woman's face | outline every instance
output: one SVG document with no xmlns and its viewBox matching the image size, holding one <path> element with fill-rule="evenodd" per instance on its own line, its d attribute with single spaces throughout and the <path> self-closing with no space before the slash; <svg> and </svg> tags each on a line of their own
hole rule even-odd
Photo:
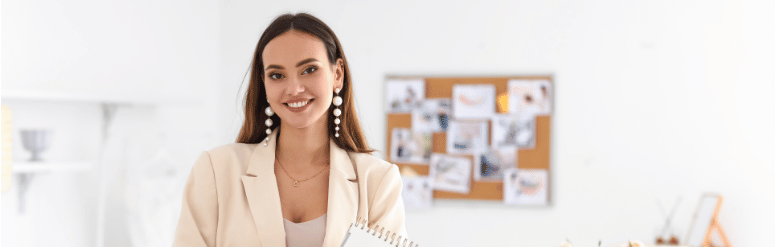
<svg viewBox="0 0 775 247">
<path fill-rule="evenodd" d="M 343 64 L 341 59 L 337 59 L 337 64 L 329 64 L 324 43 L 318 37 L 299 31 L 291 30 L 276 37 L 268 43 L 263 51 L 262 56 L 264 67 L 264 84 L 270 106 L 282 120 L 282 123 L 295 128 L 305 128 L 317 123 L 325 125 L 327 111 L 332 104 L 332 98 L 336 88 L 342 88 L 343 78 Z"/>
</svg>

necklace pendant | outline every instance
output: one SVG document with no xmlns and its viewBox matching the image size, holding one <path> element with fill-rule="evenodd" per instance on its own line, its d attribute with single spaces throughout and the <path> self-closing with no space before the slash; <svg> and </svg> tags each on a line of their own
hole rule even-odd
<svg viewBox="0 0 775 247">
<path fill-rule="evenodd" d="M 294 187 L 298 187 L 298 183 L 299 185 L 298 181 L 294 181 L 293 185 Z"/>
</svg>

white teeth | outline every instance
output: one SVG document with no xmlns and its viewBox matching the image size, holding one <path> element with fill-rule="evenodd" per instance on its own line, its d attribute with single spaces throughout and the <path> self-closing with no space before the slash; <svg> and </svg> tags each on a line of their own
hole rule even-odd
<svg viewBox="0 0 775 247">
<path fill-rule="evenodd" d="M 306 105 L 306 104 L 310 102 L 308 101 L 304 102 L 290 103 L 287 104 L 291 107 L 294 108 L 302 107 Z"/>
</svg>

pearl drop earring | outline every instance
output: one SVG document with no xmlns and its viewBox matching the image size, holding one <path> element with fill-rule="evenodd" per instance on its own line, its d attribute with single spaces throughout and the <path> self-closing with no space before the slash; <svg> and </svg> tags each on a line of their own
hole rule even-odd
<svg viewBox="0 0 775 247">
<path fill-rule="evenodd" d="M 335 91 L 336 95 L 333 99 L 332 102 L 336 107 L 333 112 L 333 113 L 336 118 L 334 122 L 336 125 L 335 129 L 336 133 L 335 132 L 335 137 L 339 137 L 339 125 L 341 121 L 340 120 L 339 116 L 341 115 L 341 111 L 338 107 L 342 104 L 343 99 L 339 96 L 340 88 L 336 88 Z"/>
<path fill-rule="evenodd" d="M 267 119 L 265 122 L 266 127 L 267 125 L 266 133 L 267 135 L 264 140 L 264 146 L 267 146 L 270 139 L 269 136 L 272 132 L 271 125 L 272 127 L 273 121 L 271 120 L 271 116 L 275 114 L 271 108 L 271 106 L 267 105 L 267 106 L 265 109 L 265 114 L 267 115 Z"/>
</svg>

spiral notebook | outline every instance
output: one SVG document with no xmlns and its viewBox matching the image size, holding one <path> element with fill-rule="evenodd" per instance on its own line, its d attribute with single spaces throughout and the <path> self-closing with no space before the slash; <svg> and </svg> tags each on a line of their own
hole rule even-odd
<svg viewBox="0 0 775 247">
<path fill-rule="evenodd" d="M 385 229 L 374 224 L 370 229 L 367 222 L 359 217 L 350 227 L 341 246 L 342 247 L 417 247 L 419 245 L 394 233 L 390 233 L 390 231 L 385 232 Z"/>
</svg>

